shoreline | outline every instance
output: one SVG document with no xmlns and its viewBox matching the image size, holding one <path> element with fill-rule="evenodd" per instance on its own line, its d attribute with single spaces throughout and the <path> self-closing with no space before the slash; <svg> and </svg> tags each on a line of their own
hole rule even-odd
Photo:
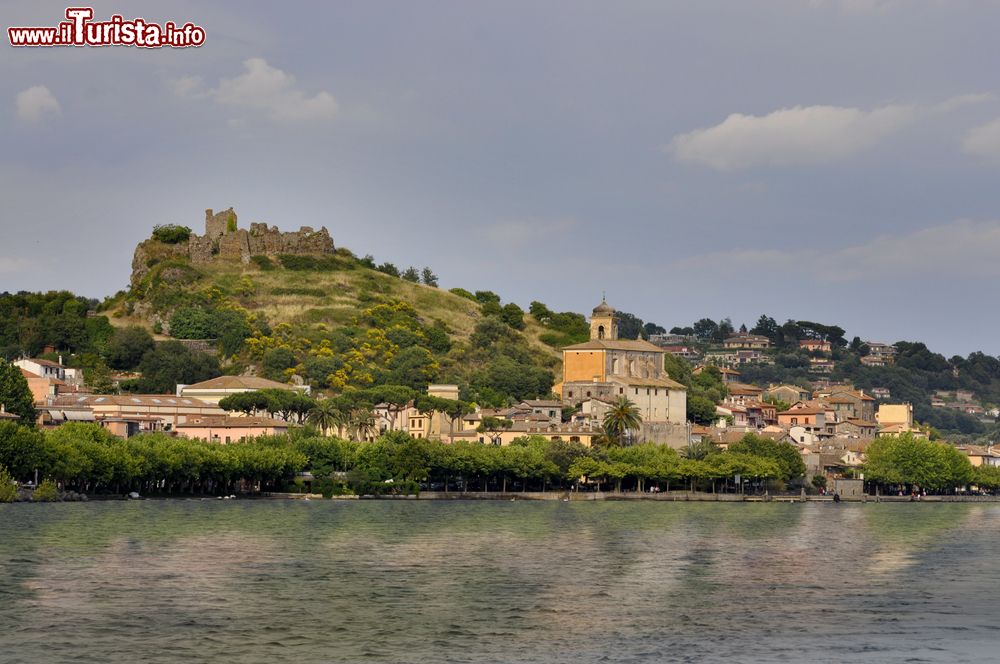
<svg viewBox="0 0 1000 664">
<path fill-rule="evenodd" d="M 676 491 L 657 494 L 620 493 L 610 492 L 588 492 L 582 493 L 567 491 L 533 492 L 428 492 L 413 495 L 355 496 L 334 496 L 326 499 L 320 494 L 265 493 L 253 499 L 276 500 L 366 500 L 407 501 L 424 500 L 447 501 L 522 501 L 597 502 L 713 502 L 736 503 L 825 503 L 836 504 L 832 496 L 772 495 L 768 496 Z M 910 496 L 866 495 L 852 498 L 842 498 L 841 502 L 852 503 L 1000 503 L 1000 496 L 946 495 L 933 495 L 923 496 L 918 500 L 911 500 Z"/>
</svg>

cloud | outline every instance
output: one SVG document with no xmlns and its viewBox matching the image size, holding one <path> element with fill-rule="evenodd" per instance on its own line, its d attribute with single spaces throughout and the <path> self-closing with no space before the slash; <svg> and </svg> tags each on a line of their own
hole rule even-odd
<svg viewBox="0 0 1000 664">
<path fill-rule="evenodd" d="M 532 242 L 570 231 L 576 227 L 578 222 L 574 219 L 564 218 L 565 219 L 541 220 L 512 220 L 500 222 L 484 228 L 481 233 L 490 244 L 505 246 L 510 248 L 523 246 Z"/>
<path fill-rule="evenodd" d="M 0 273 L 11 273 L 21 271 L 31 266 L 31 262 L 26 259 L 13 257 L 0 256 Z"/>
<path fill-rule="evenodd" d="M 981 221 L 959 220 L 950 223 L 924 229 L 907 234 L 881 235 L 864 244 L 826 251 L 814 249 L 765 250 L 739 249 L 698 255 L 673 263 L 674 269 L 682 271 L 701 271 L 707 268 L 728 273 L 765 275 L 772 273 L 786 273 L 790 269 L 809 275 L 820 282 L 833 283 L 891 278 L 944 275 L 950 277 L 1000 277 L 1000 261 L 995 260 L 1000 253 L 1000 221 Z"/>
<path fill-rule="evenodd" d="M 976 127 L 967 133 L 962 143 L 962 149 L 967 154 L 975 156 L 993 159 L 1000 159 L 1000 117 L 986 124 Z"/>
<path fill-rule="evenodd" d="M 757 166 L 783 166 L 829 162 L 849 156 L 872 146 L 881 139 L 909 123 L 915 114 L 914 107 L 891 105 L 865 111 L 857 108 L 828 106 L 798 106 L 778 110 L 763 116 L 732 114 L 720 124 L 675 136 L 667 149 L 679 161 L 705 165 L 723 171 L 742 169 Z"/>
<path fill-rule="evenodd" d="M 261 111 L 272 120 L 285 123 L 329 121 L 337 114 L 338 105 L 333 95 L 323 90 L 310 97 L 298 87 L 294 76 L 270 65 L 263 58 L 253 58 L 243 61 L 245 72 L 233 78 L 221 79 L 217 88 L 206 90 L 200 77 L 190 76 L 171 81 L 171 89 L 179 96 L 191 98 L 210 97 L 220 104 L 231 107 Z"/>
<path fill-rule="evenodd" d="M 61 106 L 49 89 L 42 85 L 36 85 L 16 94 L 16 108 L 18 116 L 23 122 L 38 123 L 46 117 L 55 116 L 61 114 Z"/>
</svg>

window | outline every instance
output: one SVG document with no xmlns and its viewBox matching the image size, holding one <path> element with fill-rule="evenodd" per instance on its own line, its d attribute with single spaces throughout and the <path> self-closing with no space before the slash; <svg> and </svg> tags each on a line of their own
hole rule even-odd
<svg viewBox="0 0 1000 664">
<path fill-rule="evenodd" d="M 572 398 L 573 396 L 573 391 L 569 391 L 568 393 L 568 397 Z"/>
<path fill-rule="evenodd" d="M 598 326 L 598 339 L 604 339 L 605 337 L 605 329 L 603 325 Z"/>
<path fill-rule="evenodd" d="M 791 420 L 791 424 L 795 425 L 798 424 L 798 418 L 792 418 Z"/>
<path fill-rule="evenodd" d="M 619 388 L 619 394 L 624 394 L 624 388 Z"/>
<path fill-rule="evenodd" d="M 591 396 L 591 392 L 589 391 L 587 391 L 586 394 L 587 397 L 590 397 Z"/>
</svg>

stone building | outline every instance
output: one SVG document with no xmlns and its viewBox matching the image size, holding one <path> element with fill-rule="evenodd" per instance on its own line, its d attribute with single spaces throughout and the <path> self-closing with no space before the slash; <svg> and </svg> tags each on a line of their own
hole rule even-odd
<svg viewBox="0 0 1000 664">
<path fill-rule="evenodd" d="M 619 339 L 615 310 L 603 301 L 592 312 L 590 341 L 565 347 L 563 351 L 563 380 L 555 389 L 565 404 L 574 405 L 592 399 L 612 401 L 624 396 L 638 408 L 643 422 L 642 439 L 673 444 L 674 438 L 686 444 L 686 387 L 669 378 L 664 368 L 665 350 L 642 339 L 629 340 Z"/>
</svg>

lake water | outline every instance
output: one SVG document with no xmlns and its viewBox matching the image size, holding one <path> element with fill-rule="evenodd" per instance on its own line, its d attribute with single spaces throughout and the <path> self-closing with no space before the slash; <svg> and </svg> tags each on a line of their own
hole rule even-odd
<svg viewBox="0 0 1000 664">
<path fill-rule="evenodd" d="M 230 662 L 246 664 L 292 662 L 985 662 L 1000 658 L 1000 504 L 740 504 L 516 502 L 148 501 L 42 505 L 0 505 L 0 662 Z"/>
</svg>

